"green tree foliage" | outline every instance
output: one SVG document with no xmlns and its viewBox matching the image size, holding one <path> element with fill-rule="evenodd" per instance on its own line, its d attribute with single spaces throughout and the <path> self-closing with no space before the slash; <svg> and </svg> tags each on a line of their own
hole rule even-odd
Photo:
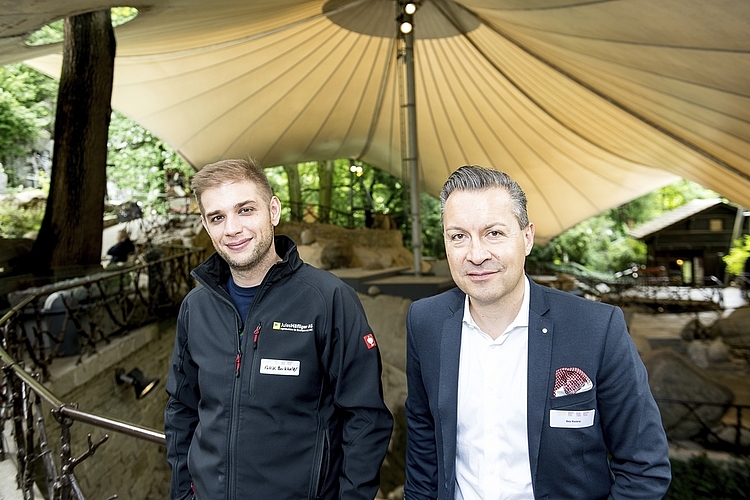
<svg viewBox="0 0 750 500">
<path fill-rule="evenodd" d="M 17 158 L 22 158 L 30 155 L 35 150 L 37 139 L 48 139 L 51 135 L 57 88 L 56 82 L 27 66 L 22 64 L 12 64 L 0 68 L 0 162 L 8 166 Z M 8 169 L 10 186 L 18 184 L 19 180 L 14 178 L 12 169 Z"/>
<path fill-rule="evenodd" d="M 27 153 L 36 136 L 35 118 L 32 112 L 18 102 L 10 92 L 0 89 L 0 156 L 7 163 L 9 158 L 21 156 Z"/>
<path fill-rule="evenodd" d="M 112 115 L 109 132 L 107 168 L 108 193 L 113 197 L 110 202 L 138 201 L 162 213 L 166 211 L 165 198 L 167 187 L 167 176 L 176 173 L 181 174 L 185 180 L 183 188 L 188 188 L 188 180 L 194 171 L 173 149 L 140 125 L 115 111 Z"/>
<path fill-rule="evenodd" d="M 728 255 L 724 256 L 723 259 L 727 265 L 726 270 L 734 275 L 738 275 L 744 272 L 747 260 L 750 259 L 750 235 L 745 235 L 743 239 L 739 239 L 735 241 L 733 246 Z"/>
<path fill-rule="evenodd" d="M 387 214 L 397 221 L 402 220 L 401 193 L 402 186 L 399 180 L 380 170 L 360 162 L 354 162 L 354 166 L 362 168 L 360 176 L 350 171 L 351 163 L 348 159 L 334 160 L 330 207 L 330 219 L 331 223 L 347 227 L 366 227 L 368 220 L 367 212 Z M 304 162 L 297 165 L 300 188 L 300 202 L 303 212 L 315 209 L 313 215 L 317 217 L 320 190 L 318 170 L 320 162 Z M 266 168 L 266 173 L 275 192 L 283 201 L 283 211 L 282 216 L 286 219 L 291 219 L 292 210 L 289 193 L 288 180 L 283 166 Z"/>
<path fill-rule="evenodd" d="M 407 208 L 404 204 L 405 186 L 401 180 L 379 169 L 361 162 L 344 159 L 334 160 L 330 196 L 330 201 L 324 195 L 322 212 L 329 223 L 345 227 L 368 227 L 381 221 L 380 216 L 388 217 L 404 235 L 404 244 L 408 249 L 411 244 L 411 227 Z M 319 178 L 320 162 L 306 162 L 297 164 L 300 192 L 300 210 L 303 220 L 316 220 L 321 212 L 321 188 Z M 429 195 L 421 194 L 421 212 L 423 219 L 423 255 L 441 257 L 445 256 L 440 217 L 439 201 Z M 274 191 L 282 201 L 282 218 L 292 220 L 295 212 L 290 201 L 288 178 L 283 167 L 270 167 L 265 170 Z"/>
<path fill-rule="evenodd" d="M 656 190 L 621 206 L 609 210 L 582 222 L 553 239 L 545 247 L 535 248 L 529 259 L 534 263 L 551 262 L 557 265 L 573 262 L 579 264 L 592 271 L 609 274 L 637 265 L 644 264 L 646 256 L 646 247 L 644 243 L 627 236 L 630 230 L 694 199 L 703 198 L 717 198 L 717 194 L 687 180 L 681 180 L 675 183 Z"/>
<path fill-rule="evenodd" d="M 35 202 L 20 206 L 9 202 L 0 203 L 0 238 L 6 238 L 11 239 L 24 237 L 28 233 L 39 229 L 45 210 L 46 204 L 44 200 L 36 200 Z"/>
</svg>

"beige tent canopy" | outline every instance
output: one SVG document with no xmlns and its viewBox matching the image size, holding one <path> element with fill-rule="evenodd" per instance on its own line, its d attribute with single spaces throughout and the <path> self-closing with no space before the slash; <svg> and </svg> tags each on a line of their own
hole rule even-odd
<svg viewBox="0 0 750 500">
<path fill-rule="evenodd" d="M 584 219 L 682 177 L 696 182 L 743 206 L 750 206 L 750 3 L 746 0 L 422 0 L 414 17 L 417 132 L 421 189 L 435 195 L 452 169 L 472 162 L 505 170 L 526 189 L 540 244 Z M 390 0 L 138 0 L 130 4 L 141 12 L 135 20 L 116 29 L 117 53 L 113 106 L 163 138 L 197 168 L 219 158 L 253 156 L 266 165 L 346 157 L 360 159 L 401 177 L 403 141 L 403 73 L 397 38 L 397 2 Z M 60 46 L 25 47 L 25 36 L 45 24 L 65 16 L 120 5 L 107 0 L 0 0 L 0 64 L 24 60 L 53 74 L 60 69 Z"/>
</svg>

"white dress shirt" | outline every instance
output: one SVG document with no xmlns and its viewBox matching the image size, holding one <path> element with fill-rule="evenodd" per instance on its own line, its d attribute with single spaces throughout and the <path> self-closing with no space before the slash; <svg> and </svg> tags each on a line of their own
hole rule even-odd
<svg viewBox="0 0 750 500">
<path fill-rule="evenodd" d="M 524 299 L 518 314 L 502 335 L 494 340 L 477 326 L 470 313 L 468 295 L 464 307 L 459 368 L 456 464 L 456 500 L 520 500 L 533 499 L 528 448 L 527 425 L 528 320 L 529 314 L 529 282 L 525 277 Z"/>
</svg>

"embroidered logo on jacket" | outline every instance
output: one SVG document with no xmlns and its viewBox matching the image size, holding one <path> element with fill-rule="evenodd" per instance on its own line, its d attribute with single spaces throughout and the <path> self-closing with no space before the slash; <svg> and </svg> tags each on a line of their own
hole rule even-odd
<svg viewBox="0 0 750 500">
<path fill-rule="evenodd" d="M 374 335 L 371 333 L 369 333 L 363 337 L 364 342 L 368 349 L 371 349 L 377 347 L 377 344 Z"/>
<path fill-rule="evenodd" d="M 277 322 L 273 322 L 272 326 L 273 330 L 286 331 L 296 332 L 301 333 L 308 333 L 313 331 L 313 323 L 305 324 L 295 323 Z"/>
</svg>

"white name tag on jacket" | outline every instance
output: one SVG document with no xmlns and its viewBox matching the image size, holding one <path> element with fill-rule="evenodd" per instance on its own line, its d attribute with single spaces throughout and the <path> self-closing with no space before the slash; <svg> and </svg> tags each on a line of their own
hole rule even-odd
<svg viewBox="0 0 750 500">
<path fill-rule="evenodd" d="M 592 426 L 594 422 L 595 409 L 590 410 L 577 411 L 563 410 L 550 410 L 550 427 L 557 428 L 583 428 Z"/>
<path fill-rule="evenodd" d="M 260 373 L 265 374 L 278 375 L 299 376 L 300 362 L 301 361 L 295 360 L 261 359 L 260 369 Z"/>
</svg>

